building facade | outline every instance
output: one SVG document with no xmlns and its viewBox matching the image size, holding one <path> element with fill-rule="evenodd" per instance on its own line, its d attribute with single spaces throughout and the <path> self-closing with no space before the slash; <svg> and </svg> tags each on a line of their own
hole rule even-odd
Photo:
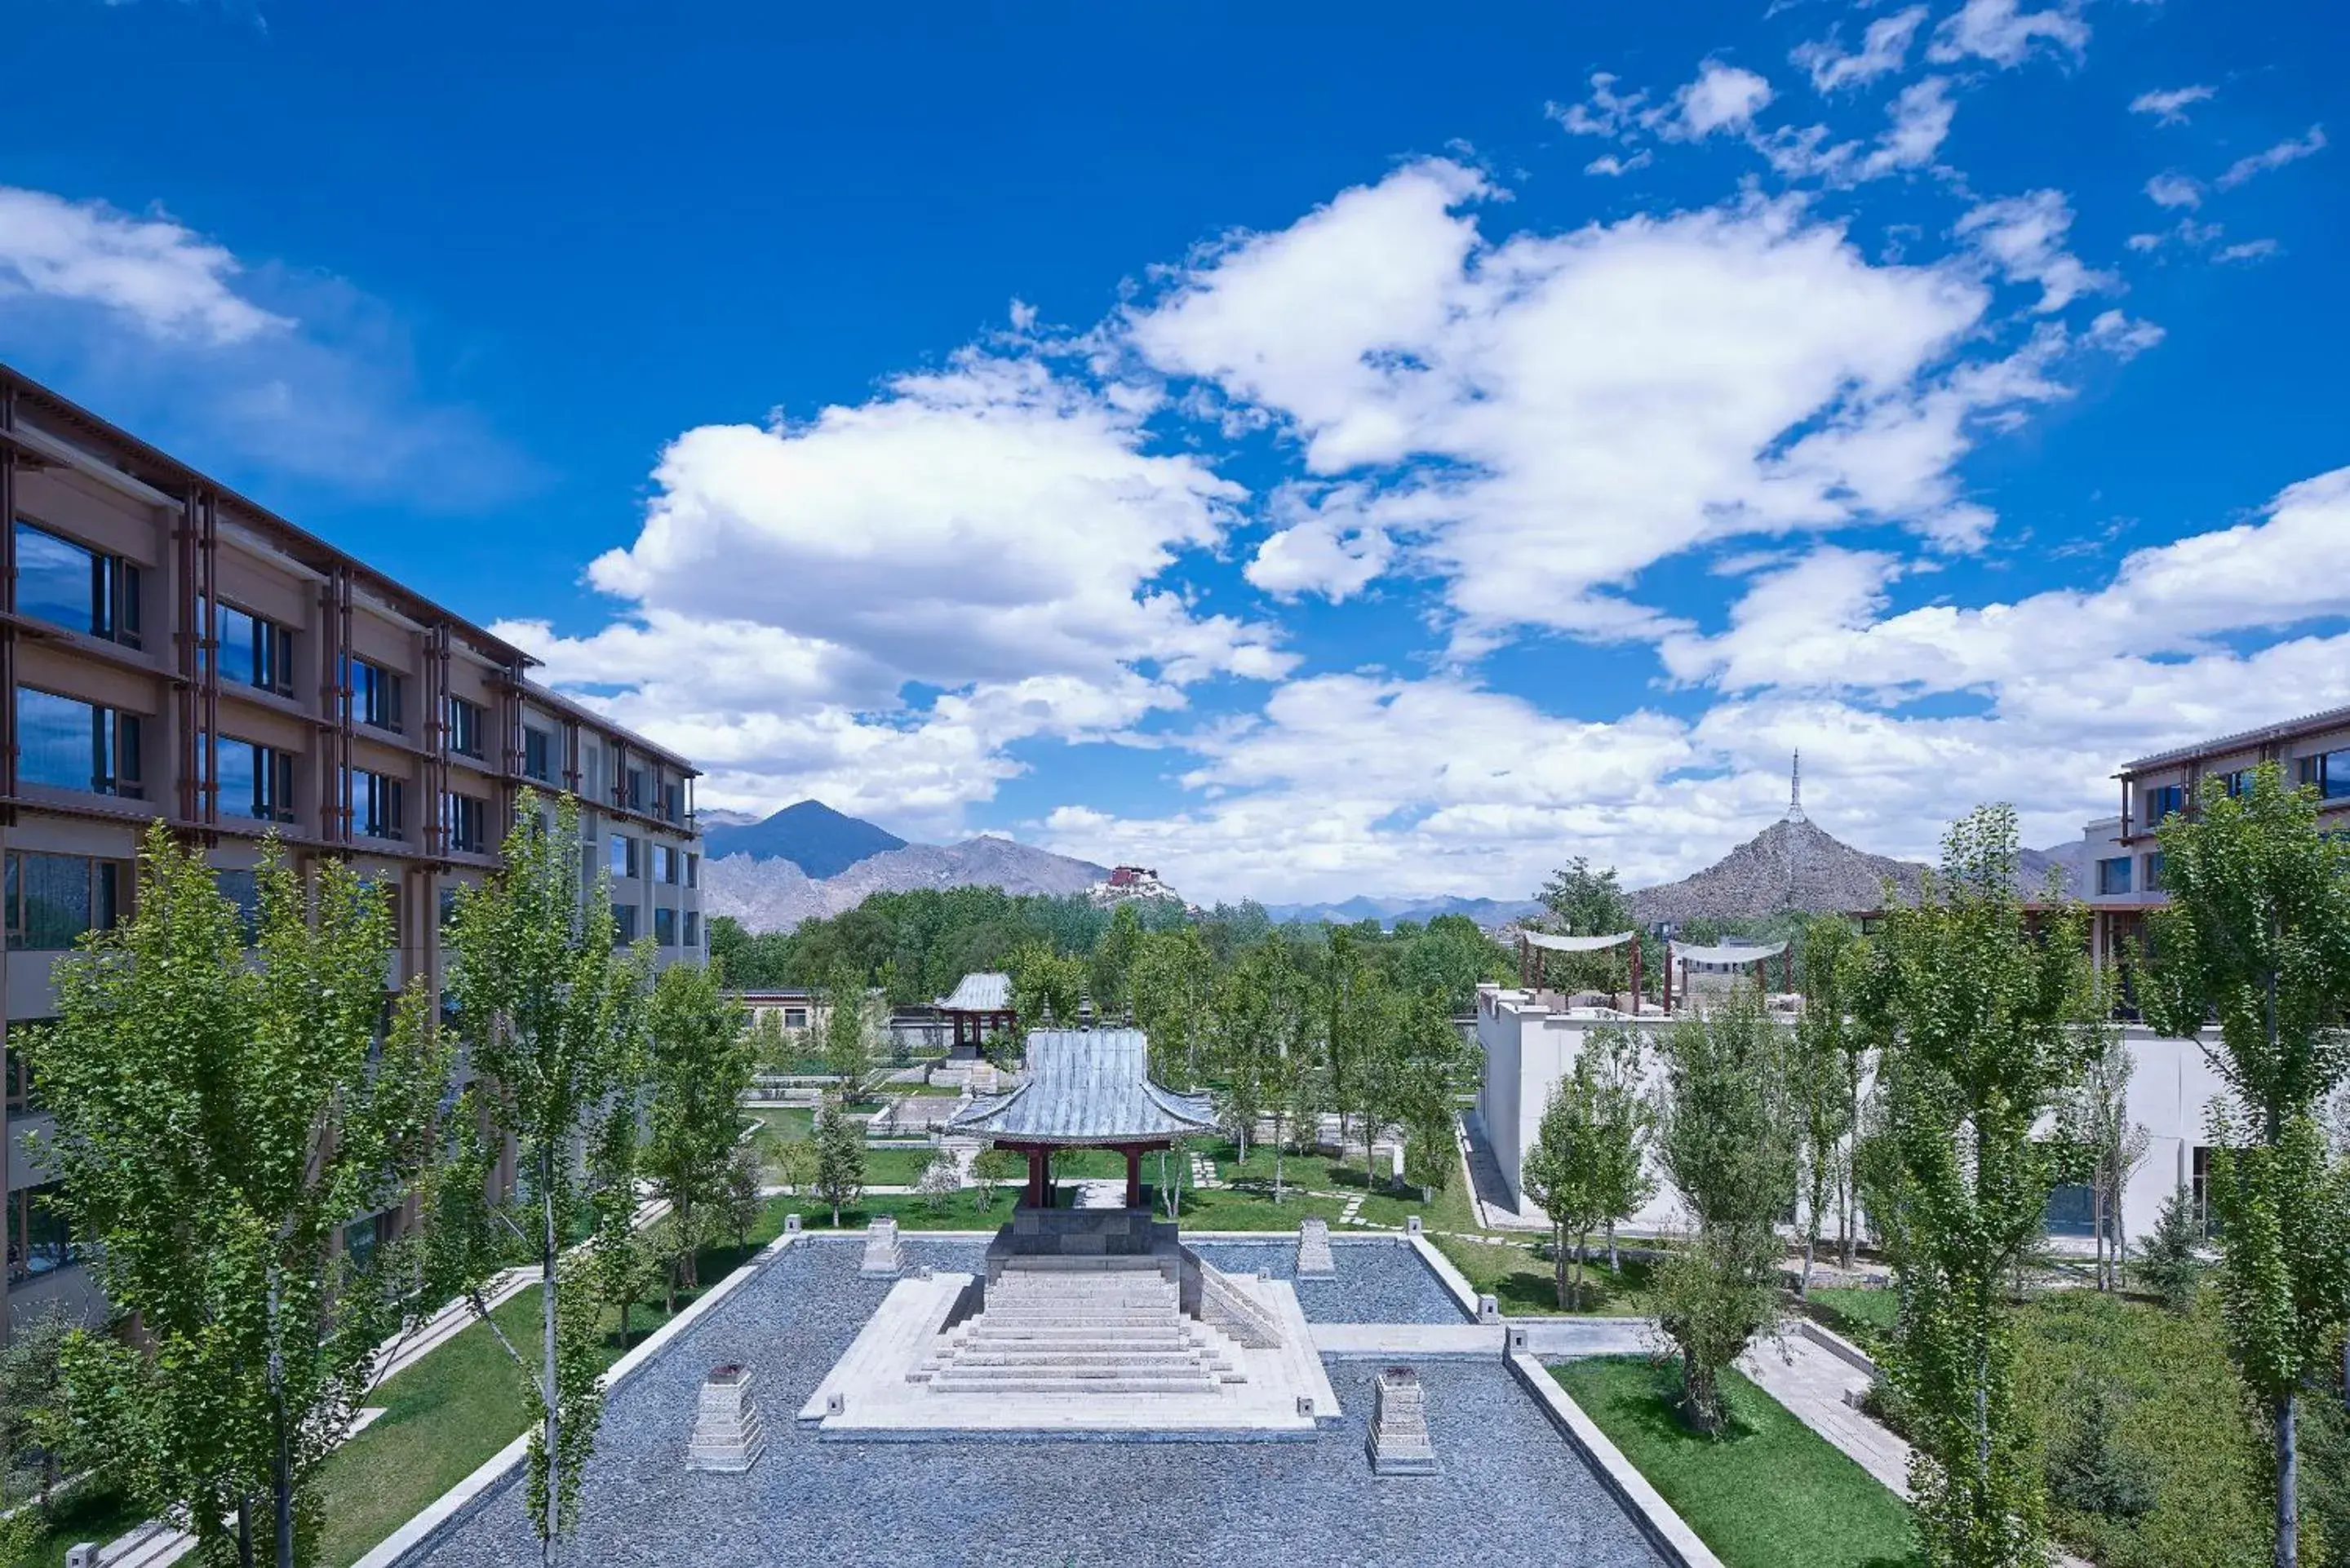
<svg viewBox="0 0 2350 1568">
<path fill-rule="evenodd" d="M 9 1035 L 54 1013 L 53 965 L 82 932 L 126 917 L 136 896 L 135 847 L 152 820 L 205 848 L 225 895 L 253 911 L 264 835 L 275 833 L 298 867 L 341 858 L 389 888 L 398 944 L 385 975 L 388 991 L 420 978 L 437 998 L 445 971 L 440 932 L 457 889 L 488 876 L 524 789 L 580 802 L 583 872 L 608 875 L 622 939 L 654 938 L 663 962 L 699 961 L 705 953 L 691 763 L 527 680 L 527 654 L 1 366 L 0 372 L 0 857 L 5 857 L 5 941 L 0 1000 Z M 88 1272 L 37 1151 L 49 1122 L 12 1038 L 5 1052 L 6 1322 L 57 1302 L 81 1312 L 95 1305 Z M 389 1215 L 359 1218 L 346 1238 L 359 1246 L 398 1223 Z"/>
</svg>

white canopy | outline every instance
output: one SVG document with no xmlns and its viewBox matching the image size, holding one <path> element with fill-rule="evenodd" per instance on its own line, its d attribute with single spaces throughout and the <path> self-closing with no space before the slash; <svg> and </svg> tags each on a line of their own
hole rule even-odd
<svg viewBox="0 0 2350 1568">
<path fill-rule="evenodd" d="M 1567 936 L 1522 929 L 1521 938 L 1534 948 L 1565 952 L 1588 952 L 1610 949 L 1631 941 L 1636 934 L 1631 931 L 1596 936 Z"/>
<path fill-rule="evenodd" d="M 1675 941 L 1669 944 L 1670 962 L 1733 966 L 1742 966 L 1777 957 L 1786 950 L 1788 943 L 1783 942 L 1766 946 L 1728 945 L 1707 946 L 1686 944 Z"/>
</svg>

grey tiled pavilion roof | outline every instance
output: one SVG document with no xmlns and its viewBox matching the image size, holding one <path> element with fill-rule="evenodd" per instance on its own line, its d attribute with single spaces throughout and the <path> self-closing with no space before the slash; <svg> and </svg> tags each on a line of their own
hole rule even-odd
<svg viewBox="0 0 2350 1568">
<path fill-rule="evenodd" d="M 1035 1031 L 1026 1038 L 1026 1081 L 1003 1094 L 979 1098 L 950 1118 L 944 1131 L 1015 1142 L 1091 1144 L 1152 1141 L 1211 1131 L 1216 1127 L 1207 1096 L 1171 1091 L 1149 1080 L 1147 1036 L 1139 1029 L 1122 1028 L 1093 1031 Z"/>
<path fill-rule="evenodd" d="M 1011 1010 L 1011 981 L 1009 975 L 1000 972 L 978 972 L 964 975 L 952 993 L 939 1003 L 941 1010 L 973 1012 L 998 1012 Z"/>
</svg>

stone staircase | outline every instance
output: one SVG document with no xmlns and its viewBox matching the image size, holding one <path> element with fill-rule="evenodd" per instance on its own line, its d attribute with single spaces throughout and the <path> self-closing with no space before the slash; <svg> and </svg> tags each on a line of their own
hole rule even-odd
<svg viewBox="0 0 2350 1568">
<path fill-rule="evenodd" d="M 1222 1330 L 1182 1315 L 1177 1285 L 1154 1267 L 1028 1268 L 1008 1267 L 987 1287 L 983 1311 L 941 1335 L 940 1347 L 906 1373 L 907 1380 L 942 1393 L 1075 1394 L 1215 1393 L 1221 1386 L 1246 1382 L 1237 1346 Z"/>
</svg>

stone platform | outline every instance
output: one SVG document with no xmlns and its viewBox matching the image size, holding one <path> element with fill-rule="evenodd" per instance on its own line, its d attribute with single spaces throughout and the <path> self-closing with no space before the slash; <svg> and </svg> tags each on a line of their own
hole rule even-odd
<svg viewBox="0 0 2350 1568">
<path fill-rule="evenodd" d="M 799 1425 L 829 1440 L 1088 1438 L 1117 1441 L 1251 1441 L 1311 1438 L 1342 1416 L 1295 1290 L 1287 1282 L 1220 1272 L 1172 1241 L 1172 1234 L 1124 1250 L 1079 1252 L 991 1246 L 984 1287 L 972 1273 L 947 1272 L 899 1282 L 799 1411 Z"/>
</svg>

